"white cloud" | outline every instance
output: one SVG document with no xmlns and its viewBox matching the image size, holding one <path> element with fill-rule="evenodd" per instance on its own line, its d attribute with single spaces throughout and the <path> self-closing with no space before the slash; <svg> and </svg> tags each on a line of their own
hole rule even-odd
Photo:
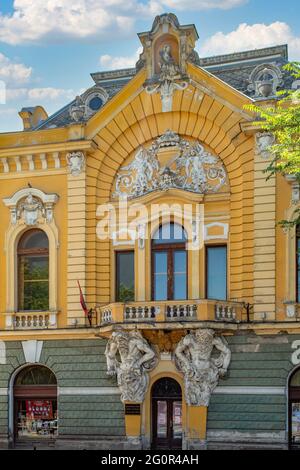
<svg viewBox="0 0 300 470">
<path fill-rule="evenodd" d="M 242 5 L 248 3 L 248 0 L 161 0 L 162 4 L 170 8 L 180 10 L 187 10 L 187 9 L 195 11 L 199 10 L 212 9 L 221 9 L 225 10 L 234 8 Z"/>
<path fill-rule="evenodd" d="M 56 101 L 62 99 L 69 100 L 73 100 L 76 95 L 76 91 L 69 89 L 64 89 L 48 87 L 43 88 L 11 88 L 7 89 L 6 93 L 7 101 L 9 102 L 13 101 L 22 100 L 27 105 L 30 101 L 32 105 L 36 105 L 42 102 Z"/>
<path fill-rule="evenodd" d="M 139 54 L 140 55 L 142 51 L 142 47 L 141 47 L 137 49 L 137 51 L 131 56 L 119 56 L 115 57 L 110 55 L 102 55 L 100 58 L 100 65 L 103 69 L 107 70 L 111 70 L 134 67 L 139 58 Z"/>
<path fill-rule="evenodd" d="M 134 19 L 142 12 L 147 13 L 147 5 L 139 4 L 137 0 L 87 0 L 14 0 L 14 13 L 10 15 L 0 15 L 0 41 L 12 44 L 20 44 L 28 42 L 57 42 L 63 39 L 103 37 L 130 33 L 133 29 Z M 149 13 L 153 6 L 149 5 Z"/>
<path fill-rule="evenodd" d="M 199 10 L 216 8 L 221 9 L 229 9 L 245 4 L 249 0 L 149 0 L 143 4 L 142 0 L 30 0 L 14 0 L 14 10 L 12 14 L 2 14 L 0 5 L 0 41 L 14 45 L 28 43 L 54 43 L 69 39 L 89 39 L 118 37 L 136 32 L 134 26 L 136 19 L 145 18 L 153 19 L 155 15 L 162 13 L 166 8 L 174 10 Z"/>
<path fill-rule="evenodd" d="M 23 84 L 27 83 L 30 79 L 32 74 L 32 68 L 20 63 L 15 63 L 10 59 L 4 55 L 5 54 L 0 53 L 0 80 L 4 81 L 7 86 Z"/>
<path fill-rule="evenodd" d="M 249 25 L 245 23 L 240 24 L 237 29 L 226 34 L 222 32 L 218 32 L 205 41 L 200 49 L 201 56 L 206 56 L 230 53 L 266 47 L 276 45 L 285 44 L 289 44 L 289 55 L 291 60 L 300 59 L 300 38 L 294 35 L 289 25 L 283 22 L 278 21 L 268 25 L 264 24 L 259 24 Z"/>
</svg>

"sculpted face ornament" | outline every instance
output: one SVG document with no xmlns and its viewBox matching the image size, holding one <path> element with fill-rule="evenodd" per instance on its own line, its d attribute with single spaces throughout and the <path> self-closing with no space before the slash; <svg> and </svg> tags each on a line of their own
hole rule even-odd
<svg viewBox="0 0 300 470">
<path fill-rule="evenodd" d="M 172 131 L 167 131 L 164 135 L 159 137 L 152 145 L 150 149 L 140 148 L 130 164 L 121 168 L 117 176 L 113 198 L 124 197 L 131 198 L 138 197 L 157 190 L 164 191 L 171 189 L 180 189 L 200 194 L 219 191 L 223 185 L 227 184 L 227 175 L 224 167 L 220 159 L 206 151 L 200 143 L 193 145 L 182 139 Z M 159 159 L 159 150 L 167 147 L 173 147 L 178 149 L 178 154 L 165 166 L 161 165 Z"/>
<path fill-rule="evenodd" d="M 231 352 L 224 337 L 216 337 L 213 330 L 207 329 L 199 329 L 194 332 L 191 332 L 180 341 L 175 351 L 175 362 L 177 367 L 184 375 L 186 402 L 192 406 L 209 406 L 210 398 L 212 393 L 218 384 L 219 378 L 226 375 L 231 359 Z M 215 347 L 220 353 L 218 357 L 211 357 Z"/>
<path fill-rule="evenodd" d="M 79 152 L 72 152 L 66 155 L 69 170 L 73 177 L 74 176 L 79 176 L 82 172 L 84 170 L 85 164 L 85 157 L 83 153 L 84 152 L 77 151 Z"/>
<path fill-rule="evenodd" d="M 157 355 L 143 336 L 138 331 L 124 332 L 126 331 L 113 332 L 111 339 L 108 341 L 105 353 L 107 362 L 107 374 L 110 376 L 116 376 L 118 385 L 120 389 L 122 402 L 143 403 L 148 387 L 149 381 L 147 372 L 151 371 L 157 364 Z"/>
</svg>

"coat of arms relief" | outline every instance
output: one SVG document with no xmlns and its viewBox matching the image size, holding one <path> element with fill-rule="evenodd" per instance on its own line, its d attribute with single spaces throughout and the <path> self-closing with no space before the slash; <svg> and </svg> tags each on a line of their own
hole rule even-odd
<svg viewBox="0 0 300 470">
<path fill-rule="evenodd" d="M 170 189 L 179 189 L 199 194 L 215 193 L 221 190 L 221 187 L 225 191 L 228 184 L 228 179 L 226 171 L 220 159 L 207 151 L 202 144 L 185 140 L 171 130 L 167 130 L 165 133 L 153 142 L 150 148 L 141 147 L 136 153 L 132 161 L 128 165 L 122 166 L 117 175 L 113 196 L 115 198 L 136 198 L 155 191 L 166 191 Z"/>
</svg>

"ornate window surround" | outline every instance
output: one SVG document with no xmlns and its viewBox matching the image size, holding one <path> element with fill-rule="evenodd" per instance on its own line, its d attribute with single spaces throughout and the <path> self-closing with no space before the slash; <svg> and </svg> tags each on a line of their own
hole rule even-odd
<svg viewBox="0 0 300 470">
<path fill-rule="evenodd" d="M 11 316 L 18 312 L 17 253 L 17 247 L 20 239 L 24 233 L 34 227 L 45 232 L 49 241 L 49 312 L 53 313 L 57 313 L 58 308 L 57 301 L 57 288 L 58 254 L 59 243 L 58 230 L 53 217 L 53 206 L 58 201 L 58 197 L 55 193 L 50 195 L 34 188 L 27 188 L 16 192 L 12 197 L 3 200 L 4 204 L 11 209 L 11 222 L 5 234 L 5 245 L 7 281 L 6 302 L 6 315 Z M 44 216 L 40 215 L 35 224 L 28 226 L 23 217 L 15 217 L 18 205 L 21 200 L 31 195 L 39 200 L 44 207 L 45 211 Z M 47 213 L 47 203 L 51 205 Z M 7 320 L 6 324 L 11 323 Z M 51 215 L 48 214 L 51 209 Z"/>
</svg>

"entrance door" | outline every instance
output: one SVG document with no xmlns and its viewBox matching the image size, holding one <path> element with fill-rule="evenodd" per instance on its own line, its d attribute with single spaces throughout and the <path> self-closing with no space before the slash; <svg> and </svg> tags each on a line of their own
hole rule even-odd
<svg viewBox="0 0 300 470">
<path fill-rule="evenodd" d="M 155 383 L 152 390 L 152 449 L 182 449 L 182 398 L 180 385 L 173 379 L 169 378 L 163 378 Z"/>
<path fill-rule="evenodd" d="M 55 438 L 57 434 L 57 385 L 55 376 L 50 370 L 42 366 L 29 366 L 21 371 L 15 380 L 14 389 L 14 399 L 15 421 L 14 438 L 17 443 L 23 441 L 30 442 L 51 439 Z"/>
</svg>

